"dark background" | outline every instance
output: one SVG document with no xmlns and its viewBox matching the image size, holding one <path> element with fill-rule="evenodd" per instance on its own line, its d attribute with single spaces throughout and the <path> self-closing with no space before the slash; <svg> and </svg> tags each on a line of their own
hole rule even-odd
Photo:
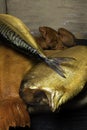
<svg viewBox="0 0 87 130">
<path fill-rule="evenodd" d="M 69 110 L 71 111 L 65 110 L 60 110 L 60 112 L 58 113 L 43 113 L 30 115 L 31 119 L 31 126 L 30 128 L 26 127 L 24 128 L 20 128 L 20 130 L 87 130 L 87 106 L 85 107 L 80 109 L 74 110 Z M 19 128 L 17 127 L 15 128 L 10 128 L 10 130 L 19 130 Z"/>
</svg>

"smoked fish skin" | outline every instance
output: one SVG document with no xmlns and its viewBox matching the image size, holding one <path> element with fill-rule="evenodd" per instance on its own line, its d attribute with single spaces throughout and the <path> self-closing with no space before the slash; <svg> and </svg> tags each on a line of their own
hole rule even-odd
<svg viewBox="0 0 87 130">
<path fill-rule="evenodd" d="M 8 41 L 9 41 L 9 45 L 13 47 L 13 48 L 19 50 L 17 51 L 22 52 L 27 55 L 30 55 L 30 53 L 34 56 L 36 56 L 42 60 L 55 71 L 60 75 L 60 76 L 65 77 L 64 73 L 61 67 L 60 66 L 63 61 L 64 63 L 65 58 L 62 58 L 61 62 L 59 58 L 55 59 L 56 58 L 48 58 L 44 53 L 42 49 L 36 41 L 34 37 L 31 35 L 30 31 L 24 23 L 19 19 L 11 15 L 5 14 L 0 14 L 0 34 L 2 37 Z"/>
<path fill-rule="evenodd" d="M 57 110 L 59 107 L 60 106 L 78 94 L 84 87 L 87 81 L 87 46 L 76 46 L 59 52 L 55 51 L 53 55 L 53 52 L 51 56 L 55 57 L 72 57 L 76 59 L 77 60 L 70 61 L 68 64 L 66 61 L 61 65 L 66 74 L 66 78 L 64 78 L 58 75 L 51 69 L 45 64 L 43 62 L 35 66 L 25 75 L 23 80 L 22 81 L 20 89 L 20 94 L 22 98 L 25 102 L 26 103 L 34 108 L 36 106 L 40 106 L 40 105 L 44 106 L 48 105 L 53 112 Z"/>
</svg>

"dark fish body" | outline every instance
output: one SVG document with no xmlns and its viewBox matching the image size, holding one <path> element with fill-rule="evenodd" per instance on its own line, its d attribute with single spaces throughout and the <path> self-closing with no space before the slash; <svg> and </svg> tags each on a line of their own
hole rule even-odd
<svg viewBox="0 0 87 130">
<path fill-rule="evenodd" d="M 43 52 L 41 48 L 37 43 L 31 34 L 29 30 L 22 21 L 15 17 L 10 15 L 4 14 L 0 14 L 0 34 L 2 37 L 10 42 L 9 45 L 14 46 L 14 48 L 20 49 L 18 50 L 25 53 L 25 54 L 29 54 L 30 52 L 34 55 L 37 55 L 38 56 L 46 63 L 61 76 L 64 77 L 65 77 L 64 73 L 61 67 L 60 66 L 61 63 L 71 59 L 74 59 L 72 58 L 64 58 L 66 57 L 59 59 L 61 58 L 54 58 L 54 59 L 46 57 L 46 56 Z"/>
</svg>

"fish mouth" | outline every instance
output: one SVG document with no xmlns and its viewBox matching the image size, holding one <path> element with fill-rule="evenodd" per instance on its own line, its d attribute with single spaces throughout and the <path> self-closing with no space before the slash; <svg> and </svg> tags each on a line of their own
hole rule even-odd
<svg viewBox="0 0 87 130">
<path fill-rule="evenodd" d="M 41 88 L 41 89 L 36 86 L 34 87 L 29 87 L 33 85 L 31 84 L 30 84 L 26 81 L 28 80 L 23 80 L 25 81 L 22 81 L 19 93 L 20 97 L 24 100 L 25 103 L 28 107 L 29 112 L 32 113 L 36 112 L 40 111 L 38 112 L 42 111 L 44 112 L 49 111 L 54 112 L 58 110 L 59 106 L 59 101 L 63 95 L 64 93 L 61 91 L 44 89 Z"/>
<path fill-rule="evenodd" d="M 30 112 L 34 111 L 32 112 L 36 111 L 34 112 L 39 111 L 40 112 L 41 111 L 48 110 L 49 111 L 50 110 L 49 106 L 49 102 L 47 97 L 44 91 L 37 89 L 34 90 L 33 88 L 33 90 L 29 88 L 23 88 L 25 89 L 20 89 L 20 92 L 19 93 L 21 97 L 27 105 L 28 107 L 29 112 Z"/>
<path fill-rule="evenodd" d="M 60 97 L 64 94 L 60 95 L 62 94 L 59 95 L 60 92 L 55 91 L 51 93 L 49 93 L 45 91 L 37 89 L 23 88 L 21 89 L 20 90 L 20 95 L 21 97 L 27 105 L 28 109 L 30 113 L 32 113 L 36 112 L 34 113 L 39 112 L 54 112 L 58 110 L 57 107 L 58 109 L 58 101 L 62 98 Z"/>
</svg>

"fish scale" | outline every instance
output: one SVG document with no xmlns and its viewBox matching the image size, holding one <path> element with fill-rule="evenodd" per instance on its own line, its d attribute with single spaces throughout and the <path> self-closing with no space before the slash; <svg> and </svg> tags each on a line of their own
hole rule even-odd
<svg viewBox="0 0 87 130">
<path fill-rule="evenodd" d="M 0 27 L 0 31 L 1 35 L 7 39 L 8 41 L 12 41 L 14 44 L 15 45 L 19 47 L 21 46 L 24 50 L 24 48 L 27 49 L 32 52 L 35 53 L 35 50 L 30 46 L 26 44 L 25 45 L 25 41 L 21 39 L 19 35 L 18 35 L 6 25 L 3 23 L 1 23 Z"/>
</svg>

